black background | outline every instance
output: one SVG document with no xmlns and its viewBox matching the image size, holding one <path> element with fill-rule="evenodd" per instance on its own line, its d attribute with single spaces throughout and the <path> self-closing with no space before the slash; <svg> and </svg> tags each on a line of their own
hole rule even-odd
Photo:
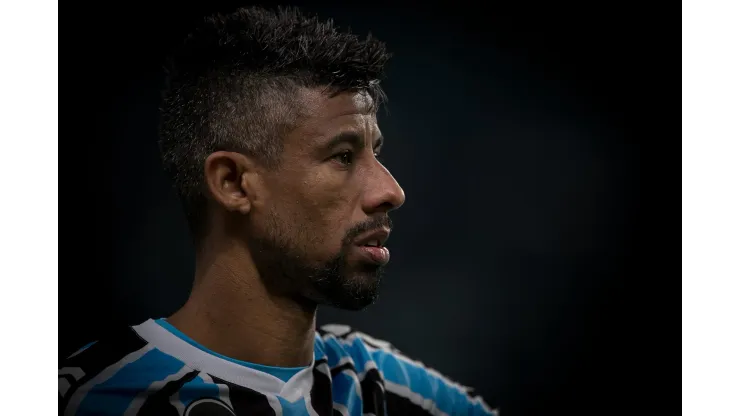
<svg viewBox="0 0 740 416">
<path fill-rule="evenodd" d="M 680 280 L 664 253 L 681 238 L 663 202 L 678 189 L 668 167 L 680 138 L 664 115 L 677 109 L 680 98 L 670 96 L 666 56 L 677 55 L 677 42 L 668 41 L 668 12 L 625 4 L 579 4 L 455 5 L 389 6 L 378 3 L 303 5 L 361 34 L 371 31 L 394 52 L 384 86 L 391 101 L 379 117 L 386 144 L 383 161 L 406 191 L 407 203 L 392 216 L 396 227 L 389 243 L 393 256 L 378 303 L 360 313 L 321 308 L 318 321 L 346 323 L 384 340 L 461 383 L 473 386 L 505 415 L 556 414 L 628 414 L 664 406 L 657 393 L 673 382 L 661 366 L 668 354 L 661 343 L 670 326 L 665 304 L 672 281 Z M 167 48 L 185 34 L 189 24 L 206 12 L 230 10 L 241 3 L 208 2 L 198 7 L 165 2 L 125 3 L 81 10 L 60 21 L 70 29 L 62 48 L 60 124 L 61 206 L 59 357 L 63 357 L 115 324 L 132 324 L 171 313 L 187 299 L 194 261 L 183 216 L 159 165 L 156 143 L 158 91 L 162 81 L 161 60 Z"/>
</svg>

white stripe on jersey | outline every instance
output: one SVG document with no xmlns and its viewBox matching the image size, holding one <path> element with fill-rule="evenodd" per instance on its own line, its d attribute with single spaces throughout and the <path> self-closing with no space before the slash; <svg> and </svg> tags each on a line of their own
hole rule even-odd
<svg viewBox="0 0 740 416">
<path fill-rule="evenodd" d="M 308 392 L 303 396 L 304 400 L 304 403 L 309 416 L 320 416 L 315 410 L 312 405 L 311 401 L 310 392 Z"/>
<path fill-rule="evenodd" d="M 71 375 L 76 381 L 82 378 L 85 374 L 83 370 L 79 367 L 65 367 L 58 370 L 58 375 L 60 376 L 67 375 Z"/>
<path fill-rule="evenodd" d="M 288 382 L 284 384 L 278 395 L 289 402 L 293 403 L 300 399 L 303 395 L 310 394 L 313 384 L 313 369 L 315 365 L 315 359 L 311 364 L 311 365 L 301 370 L 288 380 Z M 321 371 L 320 367 L 327 364 L 323 363 L 316 367 Z"/>
<path fill-rule="evenodd" d="M 314 361 L 306 369 L 302 370 L 287 383 L 280 379 L 268 373 L 235 363 L 205 352 L 181 339 L 151 319 L 132 327 L 143 339 L 164 353 L 174 357 L 183 362 L 192 369 L 205 371 L 214 376 L 227 381 L 256 391 L 266 396 L 275 395 L 286 397 L 286 393 L 292 397 L 296 396 L 295 390 L 300 389 L 295 398 L 300 398 L 303 391 L 310 391 L 312 380 L 312 375 L 311 371 Z"/>
<path fill-rule="evenodd" d="M 65 397 L 71 386 L 71 383 L 61 376 L 68 375 L 73 377 L 77 381 L 84 377 L 84 372 L 81 368 L 77 367 L 64 367 L 58 371 L 59 379 L 59 392 L 61 395 L 61 397 Z"/>
<path fill-rule="evenodd" d="M 152 382 L 147 388 L 138 394 L 131 402 L 123 416 L 135 416 L 150 394 L 155 392 L 163 387 L 171 381 L 177 380 L 185 376 L 185 375 L 193 370 L 183 364 L 183 367 L 177 372 L 168 376 L 163 379 Z"/>
<path fill-rule="evenodd" d="M 349 411 L 347 407 L 339 403 L 335 402 L 333 404 L 333 409 L 336 410 L 342 414 L 342 416 L 349 416 Z"/>
<path fill-rule="evenodd" d="M 63 398 L 65 396 L 70 386 L 70 383 L 64 378 L 59 378 L 59 392 Z"/>
<path fill-rule="evenodd" d="M 264 394 L 269 404 L 275 412 L 275 416 L 282 416 L 283 414 L 282 410 L 282 406 L 279 401 L 275 395 L 268 394 Z"/>
<path fill-rule="evenodd" d="M 390 344 L 385 341 L 375 339 L 361 332 L 355 332 L 344 339 L 339 339 L 337 340 L 350 346 L 357 337 L 363 340 L 367 340 L 372 343 L 379 346 L 380 348 L 364 343 L 369 351 L 382 351 L 390 354 L 396 358 L 418 368 L 422 369 L 441 380 L 451 387 L 457 390 L 461 393 L 469 397 L 468 392 L 470 388 L 462 385 L 445 376 L 434 369 L 426 366 L 425 364 L 419 361 L 411 359 L 396 349 L 392 349 Z"/>
<path fill-rule="evenodd" d="M 406 386 L 396 384 L 385 380 L 386 390 L 397 395 L 407 399 L 416 405 L 427 411 L 434 416 L 450 416 L 437 408 L 435 402 L 429 399 L 425 399 L 419 394 L 412 391 Z"/>
<path fill-rule="evenodd" d="M 203 399 L 198 399 L 198 403 L 212 403 L 216 405 L 220 408 L 225 408 L 225 404 L 222 402 L 218 400 L 211 398 L 201 398 Z M 184 415 L 184 416 L 188 416 L 191 414 L 193 407 L 189 407 Z M 229 411 L 233 414 L 233 410 L 226 407 Z"/>
<path fill-rule="evenodd" d="M 351 326 L 340 324 L 326 324 L 321 326 L 321 329 L 330 333 L 338 337 L 344 336 L 352 330 Z"/>
<path fill-rule="evenodd" d="M 142 348 L 127 355 L 117 362 L 109 366 L 95 376 L 86 383 L 78 388 L 73 394 L 64 412 L 64 416 L 72 416 L 76 414 L 79 406 L 86 395 L 91 389 L 97 385 L 106 381 L 115 375 L 121 369 L 125 366 L 137 360 L 155 347 L 149 343 Z"/>
<path fill-rule="evenodd" d="M 390 354 L 394 357 L 415 367 L 420 368 L 443 381 L 446 384 L 463 394 L 466 399 L 473 404 L 480 404 L 483 409 L 488 412 L 496 415 L 497 411 L 492 409 L 484 402 L 480 396 L 471 397 L 469 393 L 470 388 L 454 381 L 435 370 L 424 365 L 422 362 L 414 360 L 406 356 L 398 350 L 392 348 L 392 345 L 386 341 L 377 339 L 359 331 L 355 331 L 345 338 L 335 338 L 340 344 L 351 345 L 357 337 L 379 346 L 375 347 L 365 342 L 363 343 L 369 351 L 382 351 Z M 374 360 L 370 360 L 366 363 L 366 367 L 358 379 L 363 380 L 367 371 L 371 368 L 377 368 Z"/>
<path fill-rule="evenodd" d="M 357 371 L 351 357 L 344 357 L 338 362 L 337 367 L 347 362 L 351 362 L 353 366 L 354 370 L 352 369 L 345 369 L 340 372 L 340 374 L 343 373 L 350 377 L 355 387 L 355 390 L 358 396 L 362 398 L 361 384 L 361 380 L 358 376 Z M 345 360 L 347 358 L 350 360 Z"/>
<path fill-rule="evenodd" d="M 362 371 L 358 376 L 360 381 L 364 380 L 369 370 L 374 369 L 379 370 L 375 361 L 373 360 L 369 360 L 365 362 L 365 367 Z"/>
</svg>

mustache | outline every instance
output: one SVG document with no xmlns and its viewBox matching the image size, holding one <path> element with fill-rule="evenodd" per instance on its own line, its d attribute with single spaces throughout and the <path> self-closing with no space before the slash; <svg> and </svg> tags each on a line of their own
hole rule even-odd
<svg viewBox="0 0 740 416">
<path fill-rule="evenodd" d="M 349 244 L 360 235 L 364 233 L 382 228 L 387 228 L 392 231 L 393 227 L 393 224 L 388 214 L 380 216 L 374 217 L 364 222 L 357 224 L 348 230 L 344 239 L 344 244 Z"/>
</svg>

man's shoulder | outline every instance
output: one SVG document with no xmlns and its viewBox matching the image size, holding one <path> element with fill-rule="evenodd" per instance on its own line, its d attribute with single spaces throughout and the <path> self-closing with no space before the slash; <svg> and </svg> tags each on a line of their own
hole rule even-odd
<svg viewBox="0 0 740 416">
<path fill-rule="evenodd" d="M 59 387 L 59 408 L 60 414 L 92 413 L 97 414 L 121 414 L 130 407 L 137 405 L 140 393 L 146 391 L 154 380 L 163 380 L 172 375 L 182 375 L 182 380 L 193 376 L 195 372 L 179 360 L 158 350 L 154 345 L 141 337 L 134 327 L 121 326 L 107 331 L 97 340 L 83 346 L 60 362 L 58 371 Z"/>
<path fill-rule="evenodd" d="M 88 375 L 95 370 L 99 371 L 116 362 L 130 354 L 138 352 L 143 352 L 148 351 L 149 343 L 145 340 L 130 326 L 119 326 L 114 328 L 108 329 L 95 340 L 80 346 L 76 351 L 60 361 L 59 369 L 61 374 L 63 369 L 68 368 L 85 368 L 89 371 L 84 372 Z"/>
<path fill-rule="evenodd" d="M 401 351 L 390 342 L 373 336 L 347 325 L 329 324 L 316 329 L 333 376 L 342 372 L 355 373 L 361 384 L 367 375 L 376 371 L 384 387 L 388 401 L 395 409 L 406 409 L 410 406 L 422 408 L 435 414 L 459 414 L 461 409 L 472 410 L 470 414 L 496 414 L 472 388 L 463 385 L 442 374 L 433 368 Z"/>
</svg>

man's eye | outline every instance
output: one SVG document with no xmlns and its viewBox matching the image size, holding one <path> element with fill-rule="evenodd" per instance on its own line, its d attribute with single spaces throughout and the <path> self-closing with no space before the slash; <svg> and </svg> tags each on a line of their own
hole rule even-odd
<svg viewBox="0 0 740 416">
<path fill-rule="evenodd" d="M 353 163 L 354 159 L 354 155 L 353 152 L 349 151 L 344 151 L 334 156 L 335 160 L 336 159 L 341 163 L 345 165 L 349 165 Z"/>
</svg>

